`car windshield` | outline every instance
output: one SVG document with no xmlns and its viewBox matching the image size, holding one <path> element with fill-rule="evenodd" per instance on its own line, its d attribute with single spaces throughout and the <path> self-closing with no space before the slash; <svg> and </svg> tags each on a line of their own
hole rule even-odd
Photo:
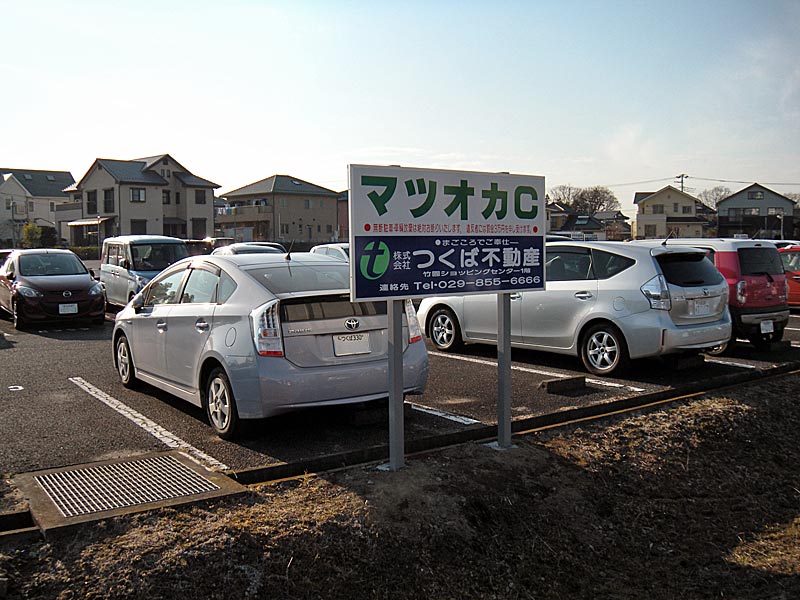
<svg viewBox="0 0 800 600">
<path fill-rule="evenodd" d="M 24 254 L 19 257 L 19 267 L 20 275 L 27 276 L 46 276 L 86 274 L 88 271 L 82 262 L 74 254 L 46 254 Z"/>
<path fill-rule="evenodd" d="M 349 277 L 349 266 L 345 264 L 337 265 L 302 265 L 282 264 L 273 266 L 250 269 L 246 271 L 273 294 L 296 293 L 319 291 L 341 290 L 350 288 Z"/>
<path fill-rule="evenodd" d="M 188 252 L 184 244 L 172 243 L 141 243 L 130 246 L 133 259 L 133 269 L 137 271 L 160 271 L 177 261 L 188 256 Z"/>
<path fill-rule="evenodd" d="M 751 247 L 749 248 L 739 248 L 738 253 L 741 271 L 741 276 L 758 275 L 776 275 L 784 273 L 783 264 L 776 248 L 772 247 Z"/>
</svg>

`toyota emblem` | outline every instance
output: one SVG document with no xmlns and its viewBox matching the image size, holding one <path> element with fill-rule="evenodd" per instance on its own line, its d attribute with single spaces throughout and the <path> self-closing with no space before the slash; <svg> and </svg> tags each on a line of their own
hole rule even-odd
<svg viewBox="0 0 800 600">
<path fill-rule="evenodd" d="M 360 323 L 358 319 L 354 318 L 349 318 L 351 319 L 348 319 L 344 322 L 345 328 L 352 331 L 357 329 L 360 327 Z"/>
<path fill-rule="evenodd" d="M 68 298 L 72 296 L 72 292 L 68 290 L 63 292 L 63 297 Z"/>
</svg>

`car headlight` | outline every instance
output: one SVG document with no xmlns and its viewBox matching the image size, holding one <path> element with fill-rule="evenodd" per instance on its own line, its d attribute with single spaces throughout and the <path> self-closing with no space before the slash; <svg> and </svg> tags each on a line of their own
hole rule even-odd
<svg viewBox="0 0 800 600">
<path fill-rule="evenodd" d="M 97 283 L 98 284 L 93 285 L 88 292 L 88 295 L 92 296 L 96 296 L 104 294 L 103 293 L 103 288 L 101 284 Z"/>
<path fill-rule="evenodd" d="M 16 291 L 23 296 L 31 298 L 42 297 L 43 295 L 39 290 L 32 288 L 24 286 L 17 286 Z"/>
</svg>

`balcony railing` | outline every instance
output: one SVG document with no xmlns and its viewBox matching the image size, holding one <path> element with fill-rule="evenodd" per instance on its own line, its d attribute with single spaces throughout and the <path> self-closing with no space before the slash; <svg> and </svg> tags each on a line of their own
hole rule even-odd
<svg viewBox="0 0 800 600">
<path fill-rule="evenodd" d="M 221 223 L 231 223 L 238 220 L 246 220 L 253 221 L 266 220 L 270 219 L 273 213 L 273 207 L 259 205 L 257 206 L 249 206 L 229 207 L 218 209 L 216 215 L 216 222 Z"/>
</svg>

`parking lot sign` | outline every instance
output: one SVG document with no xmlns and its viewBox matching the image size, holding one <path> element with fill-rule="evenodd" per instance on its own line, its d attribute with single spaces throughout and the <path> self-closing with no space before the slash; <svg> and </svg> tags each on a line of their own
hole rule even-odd
<svg viewBox="0 0 800 600">
<path fill-rule="evenodd" d="M 543 176 L 362 165 L 349 165 L 350 208 L 351 300 L 385 300 L 439 295 L 544 290 L 545 189 Z"/>
</svg>

